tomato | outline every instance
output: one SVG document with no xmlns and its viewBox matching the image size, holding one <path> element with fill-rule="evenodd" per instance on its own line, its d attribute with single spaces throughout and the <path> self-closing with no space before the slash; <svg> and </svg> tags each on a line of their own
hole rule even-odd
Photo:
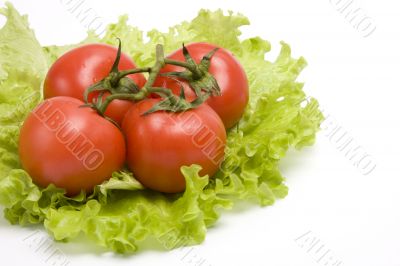
<svg viewBox="0 0 400 266">
<path fill-rule="evenodd" d="M 46 99 L 57 96 L 68 96 L 83 100 L 83 96 L 85 89 L 97 82 L 108 76 L 117 54 L 117 49 L 111 46 L 103 44 L 88 44 L 74 49 L 64 54 L 53 64 L 49 70 L 44 83 L 44 98 Z M 133 103 L 126 101 L 120 100 L 118 101 L 113 101 L 108 108 L 113 109 L 109 114 L 114 121 L 122 120 L 121 114 L 127 111 L 126 105 L 131 107 Z M 126 54 L 122 53 L 119 64 L 119 70 L 124 70 L 131 69 L 136 67 L 132 60 Z M 128 75 L 140 88 L 144 85 L 146 81 L 145 77 L 141 74 Z"/>
<path fill-rule="evenodd" d="M 134 102 L 126 100 L 114 99 L 108 106 L 104 114 L 105 116 L 110 118 L 120 126 L 122 125 L 122 122 L 124 117 L 126 113 L 134 104 Z M 93 92 L 89 98 L 89 102 L 93 102 L 92 101 L 96 102 L 97 100 L 98 94 L 99 93 Z M 106 91 L 102 97 L 103 102 L 106 98 L 106 97 L 110 95 L 111 94 L 107 92 Z"/>
<path fill-rule="evenodd" d="M 221 96 L 212 96 L 205 102 L 216 111 L 223 121 L 226 128 L 230 128 L 238 122 L 243 114 L 249 98 L 249 89 L 247 77 L 245 72 L 241 65 L 229 51 L 220 47 L 212 57 L 209 72 L 214 76 L 218 83 L 221 90 Z M 191 100 L 195 97 L 194 93 L 186 82 L 181 80 L 179 82 L 167 77 L 159 77 L 156 81 L 154 86 L 164 86 L 173 90 L 174 94 L 179 94 L 181 85 L 183 86 L 187 99 Z M 186 46 L 190 54 L 196 63 L 200 63 L 202 57 L 218 46 L 207 43 L 193 43 Z M 168 58 L 180 61 L 184 61 L 184 56 L 181 48 L 168 56 Z M 169 72 L 184 71 L 182 67 L 171 65 L 166 65 L 160 73 Z"/>
<path fill-rule="evenodd" d="M 195 109 L 178 113 L 160 111 L 145 115 L 142 115 L 161 99 L 147 99 L 137 103 L 127 112 L 122 125 L 122 129 L 125 134 L 127 143 L 127 163 L 134 175 L 144 186 L 157 191 L 169 193 L 182 192 L 185 188 L 185 180 L 180 170 L 181 166 L 196 164 L 202 166 L 201 175 L 213 176 L 217 171 L 224 156 L 224 149 L 226 141 L 226 134 L 224 126 L 218 115 L 208 105 L 202 105 Z"/>
<path fill-rule="evenodd" d="M 66 190 L 68 195 L 74 195 L 83 190 L 90 192 L 94 187 L 110 177 L 113 172 L 118 170 L 124 165 L 126 148 L 123 134 L 116 126 L 99 115 L 93 109 L 80 107 L 84 102 L 70 97 L 60 96 L 45 100 L 33 111 L 28 116 L 21 129 L 19 141 L 19 155 L 23 167 L 30 175 L 35 183 L 43 187 L 53 184 Z"/>
</svg>

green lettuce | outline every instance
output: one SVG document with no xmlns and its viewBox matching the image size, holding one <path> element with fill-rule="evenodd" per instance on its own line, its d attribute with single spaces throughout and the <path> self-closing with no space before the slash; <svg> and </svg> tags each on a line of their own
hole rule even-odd
<svg viewBox="0 0 400 266">
<path fill-rule="evenodd" d="M 0 11 L 8 20 L 0 32 L 0 203 L 4 208 L 4 215 L 13 224 L 28 225 L 41 223 L 56 240 L 72 240 L 82 233 L 99 245 L 120 253 L 129 253 L 138 250 L 146 239 L 155 239 L 166 249 L 201 243 L 205 237 L 207 229 L 218 220 L 221 209 L 231 209 L 237 200 L 257 201 L 262 206 L 273 204 L 276 199 L 284 198 L 289 193 L 279 169 L 279 163 L 291 146 L 298 149 L 314 143 L 316 134 L 323 119 L 316 100 L 307 97 L 302 89 L 303 84 L 295 81 L 306 64 L 305 58 L 292 58 L 290 48 L 286 43 L 281 42 L 281 52 L 274 62 L 265 60 L 265 54 L 271 50 L 271 43 L 259 37 L 240 40 L 240 27 L 250 23 L 245 16 L 231 12 L 226 15 L 220 10 L 213 12 L 202 9 L 194 20 L 170 27 L 167 33 L 154 30 L 147 33 L 148 41 L 144 37 L 144 33 L 137 28 L 127 24 L 127 16 L 122 16 L 117 23 L 109 25 L 103 38 L 90 32 L 87 38 L 78 44 L 41 47 L 29 26 L 26 17 L 19 14 L 8 2 Z M 64 52 L 83 43 L 100 42 L 115 45 L 117 36 L 122 40 L 123 50 L 131 56 L 140 67 L 154 62 L 154 48 L 157 43 L 162 43 L 168 53 L 185 43 L 204 41 L 219 45 L 232 51 L 245 68 L 250 84 L 250 102 L 242 119 L 236 128 L 229 130 L 225 160 L 219 172 L 212 178 L 199 175 L 200 166 L 182 166 L 181 170 L 186 180 L 186 192 L 168 195 L 147 190 L 136 180 L 128 170 L 113 173 L 111 179 L 96 187 L 91 195 L 80 194 L 72 198 L 66 197 L 63 190 L 55 187 L 40 188 L 33 183 L 29 175 L 21 168 L 18 156 L 18 137 L 20 127 L 25 117 L 41 99 L 41 86 L 48 66 Z"/>
<path fill-rule="evenodd" d="M 7 4 L 7 8 L 0 8 L 0 14 L 8 18 L 5 25 L 0 31 L 0 180 L 13 169 L 19 168 L 19 162 L 17 153 L 18 143 L 19 127 L 26 115 L 40 100 L 40 85 L 47 69 L 47 63 L 43 52 L 32 31 L 29 27 L 25 16 L 20 16 L 10 4 Z"/>
</svg>

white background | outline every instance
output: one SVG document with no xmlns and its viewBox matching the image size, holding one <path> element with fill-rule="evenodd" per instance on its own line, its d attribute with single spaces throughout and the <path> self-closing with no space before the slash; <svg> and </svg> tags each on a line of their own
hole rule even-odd
<svg viewBox="0 0 400 266">
<path fill-rule="evenodd" d="M 337 259 L 343 265 L 378 266 L 400 266 L 400 206 L 399 131 L 400 18 L 400 7 L 396 1 L 362 1 L 352 3 L 373 19 L 377 29 L 367 39 L 336 8 L 340 0 L 272 1 L 216 1 L 177 1 L 173 0 L 153 1 L 94 1 L 86 0 L 84 4 L 96 11 L 106 23 L 115 22 L 118 16 L 125 13 L 130 14 L 130 22 L 145 30 L 156 28 L 166 30 L 168 26 L 193 18 L 200 8 L 232 10 L 241 12 L 250 18 L 252 25 L 243 28 L 244 37 L 258 35 L 271 41 L 273 48 L 268 58 L 273 59 L 279 50 L 279 41 L 284 40 L 290 44 L 295 56 L 304 55 L 309 65 L 299 79 L 305 83 L 305 91 L 318 99 L 327 114 L 336 119 L 336 123 L 368 153 L 378 166 L 370 175 L 364 175 L 335 145 L 326 135 L 327 129 L 318 134 L 317 144 L 300 152 L 290 152 L 281 167 L 290 189 L 288 197 L 271 207 L 241 206 L 230 212 L 224 212 L 218 224 L 208 232 L 206 241 L 199 246 L 167 252 L 146 250 L 132 256 L 121 256 L 107 253 L 85 242 L 68 244 L 58 243 L 51 247 L 64 253 L 71 265 L 196 265 L 195 261 L 189 261 L 193 257 L 205 259 L 204 266 L 233 265 L 309 266 L 323 265 L 330 255 L 333 259 L 329 265 Z M 21 13 L 28 14 L 31 25 L 42 45 L 75 43 L 85 36 L 86 28 L 65 7 L 66 1 L 33 1 L 13 0 L 12 2 Z M 24 240 L 37 229 L 9 225 L 5 218 L 0 218 L 0 252 L 2 265 L 52 265 L 46 255 Z M 319 240 L 317 247 L 322 247 L 318 253 L 315 248 L 308 252 L 312 239 Z M 329 250 L 329 254 L 318 263 L 318 256 Z M 5 22 L 2 16 L 0 26 Z"/>
</svg>

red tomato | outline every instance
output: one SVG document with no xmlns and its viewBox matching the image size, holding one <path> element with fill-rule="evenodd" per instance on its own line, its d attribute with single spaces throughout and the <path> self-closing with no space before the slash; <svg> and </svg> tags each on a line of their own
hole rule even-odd
<svg viewBox="0 0 400 266">
<path fill-rule="evenodd" d="M 212 96 L 207 100 L 207 104 L 215 110 L 221 118 L 226 128 L 230 128 L 238 122 L 243 114 L 249 98 L 249 88 L 246 74 L 241 65 L 228 50 L 221 48 L 214 54 L 211 60 L 209 71 L 217 81 L 221 90 L 221 96 Z M 200 63 L 203 56 L 218 46 L 206 43 L 193 43 L 186 46 L 190 54 L 196 63 Z M 180 91 L 180 82 L 178 82 L 166 77 L 159 77 L 154 86 L 164 86 L 171 89 L 178 95 Z M 186 82 L 181 80 L 187 99 L 194 99 L 195 95 Z M 181 48 L 167 57 L 179 61 L 184 61 L 184 56 Z M 166 72 L 183 71 L 183 67 L 168 65 L 163 68 L 161 72 Z"/>
<path fill-rule="evenodd" d="M 144 186 L 157 191 L 169 193 L 182 192 L 185 188 L 185 180 L 180 170 L 181 166 L 197 164 L 203 168 L 200 174 L 212 176 L 216 173 L 224 156 L 224 149 L 226 141 L 226 133 L 223 123 L 216 113 L 208 105 L 202 105 L 195 109 L 179 113 L 160 111 L 146 115 L 141 115 L 151 108 L 160 99 L 147 99 L 137 103 L 129 110 L 124 119 L 122 127 L 127 143 L 127 162 L 134 175 Z"/>
<path fill-rule="evenodd" d="M 114 121 L 121 127 L 122 123 L 124 117 L 126 113 L 134 104 L 134 102 L 126 100 L 114 99 L 108 106 L 104 114 L 105 116 L 110 118 Z M 99 93 L 93 92 L 89 98 L 89 102 L 92 102 L 93 98 L 96 103 L 96 101 Z M 106 98 L 111 93 L 105 92 L 102 98 L 103 102 Z"/>
<path fill-rule="evenodd" d="M 57 96 L 69 96 L 83 101 L 83 96 L 85 89 L 97 82 L 108 76 L 117 54 L 117 49 L 112 46 L 101 44 L 89 44 L 74 49 L 64 54 L 53 64 L 49 70 L 44 83 L 44 98 L 46 99 Z M 121 114 L 127 111 L 126 105 L 132 106 L 131 102 L 120 100 L 111 103 L 108 109 L 113 109 L 109 114 L 114 121 L 122 120 Z M 126 54 L 122 53 L 119 64 L 119 70 L 124 70 L 131 69 L 136 67 L 132 60 Z M 128 75 L 140 88 L 147 82 L 142 74 Z"/>
<path fill-rule="evenodd" d="M 125 158 L 125 141 L 122 132 L 113 124 L 97 114 L 93 109 L 80 107 L 84 102 L 73 98 L 60 96 L 45 100 L 27 117 L 21 129 L 19 143 L 19 153 L 22 166 L 31 176 L 34 182 L 43 187 L 53 184 L 66 190 L 68 195 L 74 195 L 83 190 L 90 192 L 94 187 L 110 177 L 113 172 L 118 170 L 123 166 Z"/>
</svg>

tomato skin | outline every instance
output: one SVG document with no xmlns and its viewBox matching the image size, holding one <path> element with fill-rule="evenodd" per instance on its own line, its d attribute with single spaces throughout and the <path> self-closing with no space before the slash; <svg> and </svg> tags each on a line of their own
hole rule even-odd
<svg viewBox="0 0 400 266">
<path fill-rule="evenodd" d="M 137 103 L 129 110 L 124 119 L 122 129 L 125 134 L 127 143 L 127 163 L 134 175 L 144 186 L 157 191 L 169 193 L 182 192 L 185 188 L 185 180 L 180 171 L 181 166 L 197 164 L 203 167 L 199 174 L 212 176 L 216 173 L 223 158 L 226 139 L 226 133 L 223 123 L 216 113 L 208 105 L 202 105 L 195 109 L 179 113 L 160 111 L 146 115 L 141 115 L 151 108 L 160 99 L 147 99 Z"/>
<path fill-rule="evenodd" d="M 134 104 L 134 102 L 126 100 L 114 99 L 108 106 L 104 114 L 105 116 L 110 118 L 120 126 L 122 125 L 122 122 L 124 117 L 127 112 Z M 87 98 L 89 98 L 89 102 L 95 102 L 97 101 L 98 93 L 94 92 Z M 103 102 L 110 94 L 109 92 L 105 92 L 103 96 L 102 97 Z"/>
<path fill-rule="evenodd" d="M 43 188 L 51 184 L 66 189 L 67 195 L 76 195 L 82 190 L 89 192 L 93 190 L 94 186 L 101 183 L 110 177 L 113 171 L 119 170 L 124 164 L 126 150 L 124 137 L 121 131 L 114 125 L 89 108 L 81 108 L 82 101 L 69 97 L 59 96 L 44 101 L 33 111 L 28 116 L 21 129 L 19 141 L 19 154 L 22 166 L 31 176 L 34 182 Z"/>
<path fill-rule="evenodd" d="M 134 104 L 133 102 L 127 100 L 123 100 L 115 99 L 109 105 L 106 110 L 104 114 L 105 116 L 110 118 L 114 121 L 120 126 L 122 125 L 122 122 L 125 116 L 128 111 Z"/>
<path fill-rule="evenodd" d="M 68 96 L 84 101 L 83 96 L 85 89 L 97 82 L 108 76 L 117 54 L 117 49 L 112 46 L 104 44 L 88 44 L 76 48 L 66 53 L 56 60 L 49 70 L 44 83 L 44 99 L 59 96 Z M 136 68 L 134 62 L 126 54 L 122 53 L 119 64 L 119 70 L 124 70 Z M 146 80 L 141 73 L 127 76 L 132 79 L 140 88 L 145 84 Z M 108 108 L 118 110 L 121 105 L 126 107 L 127 103 L 121 104 L 117 101 L 113 101 Z M 118 121 L 118 117 L 124 115 L 119 114 L 115 117 L 109 117 Z M 122 108 L 120 113 L 124 112 L 128 108 Z M 115 114 L 114 110 L 110 113 Z"/>
<path fill-rule="evenodd" d="M 212 58 L 209 71 L 213 75 L 217 81 L 221 90 L 221 96 L 212 96 L 205 102 L 216 111 L 223 121 L 226 128 L 230 128 L 238 122 L 243 114 L 249 99 L 249 87 L 246 73 L 241 65 L 229 51 L 223 48 L 219 48 Z M 186 46 L 190 54 L 196 63 L 200 63 L 202 57 L 218 46 L 212 44 L 199 42 L 200 43 L 192 43 Z M 160 86 L 164 85 L 168 88 L 172 89 L 174 93 L 178 95 L 180 91 L 180 87 L 179 82 L 170 79 L 166 77 L 159 77 L 154 86 Z M 185 81 L 181 81 L 186 95 L 187 99 L 191 100 L 196 96 Z M 168 56 L 168 58 L 180 61 L 184 61 L 184 56 L 181 48 Z M 167 65 L 162 69 L 161 73 L 168 72 L 181 71 L 185 70 L 181 67 L 171 65 Z"/>
</svg>

